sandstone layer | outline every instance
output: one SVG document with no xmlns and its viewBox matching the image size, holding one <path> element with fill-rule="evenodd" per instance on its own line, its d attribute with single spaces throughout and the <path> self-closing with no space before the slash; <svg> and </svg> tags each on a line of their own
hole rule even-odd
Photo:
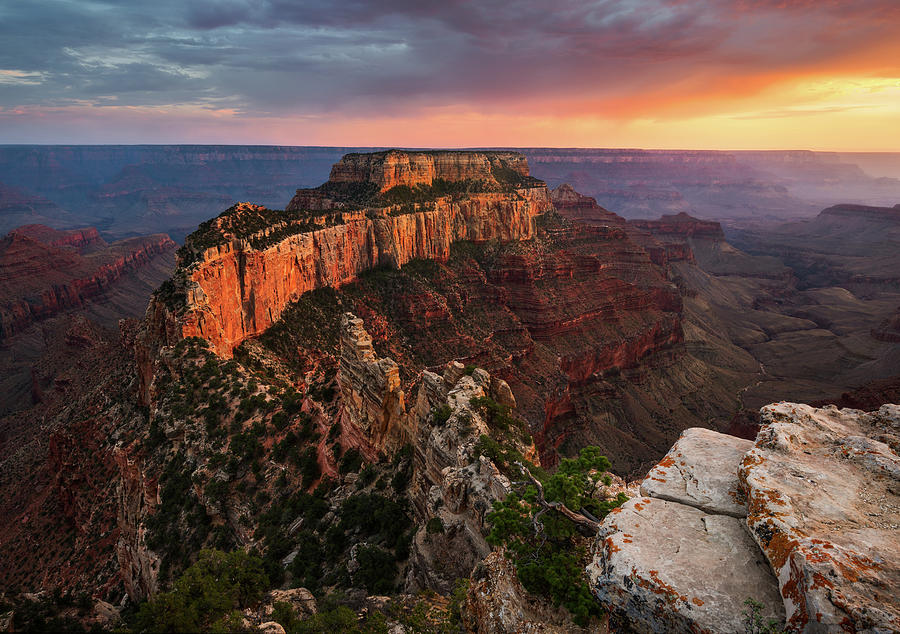
<svg viewBox="0 0 900 634">
<path fill-rule="evenodd" d="M 329 180 L 336 183 L 352 182 L 376 184 L 381 192 L 399 185 L 430 185 L 436 180 L 456 181 L 473 180 L 497 182 L 495 173 L 498 169 L 511 171 L 520 176 L 529 177 L 528 163 L 525 156 L 516 152 L 420 151 L 408 151 L 391 150 L 384 152 L 346 155 L 333 166 Z"/>
</svg>

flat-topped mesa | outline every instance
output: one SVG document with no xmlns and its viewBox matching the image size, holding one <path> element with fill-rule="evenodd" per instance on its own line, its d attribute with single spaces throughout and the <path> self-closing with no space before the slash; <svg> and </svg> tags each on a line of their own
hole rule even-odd
<svg viewBox="0 0 900 634">
<path fill-rule="evenodd" d="M 314 190 L 300 190 L 286 210 L 273 210 L 243 202 L 234 206 L 216 218 L 202 224 L 179 252 L 179 265 L 174 276 L 155 295 L 148 310 L 144 341 L 170 346 L 189 335 L 206 339 L 215 353 L 229 358 L 234 348 L 247 339 L 260 334 L 279 319 L 284 309 L 306 292 L 323 287 L 336 287 L 354 281 L 361 272 L 380 266 L 399 268 L 414 259 L 447 260 L 454 241 L 516 241 L 532 239 L 535 233 L 535 217 L 553 208 L 545 184 L 528 176 L 526 159 L 517 153 L 439 152 L 395 152 L 347 156 L 334 168 L 339 178 L 349 179 L 351 170 L 341 165 L 369 165 L 366 174 L 384 174 L 373 167 L 395 159 L 415 168 L 420 182 L 428 172 L 431 184 L 378 190 L 384 182 L 331 181 Z M 466 178 L 451 182 L 445 177 Z M 493 174 L 492 180 L 476 178 Z"/>
<path fill-rule="evenodd" d="M 635 227 L 660 235 L 672 234 L 687 237 L 705 238 L 719 240 L 724 240 L 724 235 L 720 222 L 699 219 L 683 212 L 676 214 L 663 215 L 659 220 L 633 220 L 629 223 Z"/>
<path fill-rule="evenodd" d="M 900 222 L 900 204 L 890 207 L 871 206 L 855 204 L 843 203 L 826 208 L 820 212 L 819 217 L 824 218 L 861 218 L 888 223 L 895 223 Z"/>
<path fill-rule="evenodd" d="M 515 152 L 435 151 L 410 151 L 391 150 L 383 152 L 345 155 L 331 170 L 329 182 L 375 183 L 381 193 L 401 184 L 412 187 L 419 185 L 431 185 L 438 180 L 453 182 L 472 180 L 500 183 L 529 178 L 529 169 L 525 156 Z"/>
<path fill-rule="evenodd" d="M 514 193 L 527 198 L 548 199 L 547 189 L 543 182 L 530 176 L 526 156 L 516 152 L 440 151 L 414 151 L 390 150 L 382 152 L 363 154 L 347 154 L 333 166 L 329 180 L 321 186 L 310 189 L 299 189 L 286 208 L 288 212 L 358 209 L 415 203 L 429 203 L 444 196 L 457 196 L 465 194 L 496 192 Z"/>
</svg>

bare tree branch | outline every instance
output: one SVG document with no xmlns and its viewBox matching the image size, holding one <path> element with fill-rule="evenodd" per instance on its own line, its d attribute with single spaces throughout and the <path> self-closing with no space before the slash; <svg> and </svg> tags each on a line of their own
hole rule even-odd
<svg viewBox="0 0 900 634">
<path fill-rule="evenodd" d="M 563 503 L 554 501 L 547 501 L 544 496 L 543 484 L 535 478 L 531 473 L 529 469 L 520 462 L 515 463 L 523 472 L 537 489 L 537 503 L 544 509 L 552 509 L 557 511 L 577 525 L 579 529 L 591 535 L 596 535 L 599 531 L 600 523 L 594 519 L 589 518 L 584 515 L 575 512 L 570 509 Z"/>
</svg>

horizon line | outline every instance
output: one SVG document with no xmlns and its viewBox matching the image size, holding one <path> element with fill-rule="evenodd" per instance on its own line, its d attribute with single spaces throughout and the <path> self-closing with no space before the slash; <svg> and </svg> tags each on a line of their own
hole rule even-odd
<svg viewBox="0 0 900 634">
<path fill-rule="evenodd" d="M 893 150 L 851 149 L 818 149 L 790 147 L 776 148 L 710 148 L 666 147 L 604 146 L 529 146 L 501 145 L 477 146 L 453 146 L 351 145 L 310 145 L 259 143 L 0 143 L 0 148 L 29 147 L 188 147 L 192 146 L 219 147 L 245 147 L 339 149 L 370 149 L 375 151 L 394 150 L 418 151 L 427 150 L 471 151 L 506 150 L 593 150 L 597 151 L 608 150 L 655 152 L 789 152 L 871 154 L 900 154 L 900 148 Z"/>
</svg>

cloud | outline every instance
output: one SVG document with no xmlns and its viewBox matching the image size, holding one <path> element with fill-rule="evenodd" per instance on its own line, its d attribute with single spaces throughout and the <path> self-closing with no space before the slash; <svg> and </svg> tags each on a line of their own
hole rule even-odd
<svg viewBox="0 0 900 634">
<path fill-rule="evenodd" d="M 752 100 L 801 76 L 835 72 L 900 76 L 900 4 L 893 0 L 525 0 L 513 4 L 499 0 L 347 0 L 338 4 L 323 0 L 154 0 L 35 0 L 0 5 L 0 66 L 21 75 L 1 75 L 0 108 L 23 110 L 90 103 L 98 107 L 178 107 L 228 109 L 240 117 L 416 117 L 447 107 L 490 115 L 595 117 L 627 121 L 642 117 L 665 119 L 715 111 L 734 113 L 737 102 Z M 804 110 L 817 105 L 798 103 L 771 105 L 747 104 L 747 112 Z"/>
<path fill-rule="evenodd" d="M 38 85 L 43 82 L 44 73 L 36 72 L 32 72 L 10 69 L 0 69 L 0 84 L 17 85 Z"/>
</svg>

